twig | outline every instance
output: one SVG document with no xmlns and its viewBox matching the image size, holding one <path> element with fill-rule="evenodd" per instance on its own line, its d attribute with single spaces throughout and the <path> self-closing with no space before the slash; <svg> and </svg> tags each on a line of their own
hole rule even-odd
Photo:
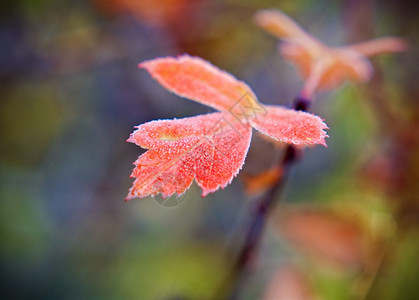
<svg viewBox="0 0 419 300">
<path fill-rule="evenodd" d="M 255 205 L 252 218 L 249 226 L 246 235 L 243 245 L 240 250 L 238 255 L 221 288 L 212 299 L 216 300 L 225 299 L 233 300 L 237 298 L 247 271 L 253 260 L 260 245 L 268 215 L 275 207 L 279 203 L 280 197 L 276 195 L 281 192 L 283 188 L 291 167 L 297 161 L 299 149 L 291 145 L 287 145 L 282 159 L 279 163 L 281 167 L 277 169 L 282 173 L 279 177 L 277 181 Z M 308 99 L 301 97 L 297 97 L 294 101 L 293 110 L 307 111 L 310 104 Z"/>
</svg>

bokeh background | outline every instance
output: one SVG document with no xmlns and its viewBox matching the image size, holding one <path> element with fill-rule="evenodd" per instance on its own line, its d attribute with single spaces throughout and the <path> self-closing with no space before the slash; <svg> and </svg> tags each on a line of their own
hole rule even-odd
<svg viewBox="0 0 419 300">
<path fill-rule="evenodd" d="M 17 0 L 0 2 L 0 289 L 3 299 L 207 299 L 218 289 L 244 233 L 256 197 L 244 194 L 243 174 L 255 174 L 270 167 L 279 159 L 281 150 L 255 134 L 243 171 L 225 190 L 201 198 L 199 189 L 194 185 L 185 195 L 165 203 L 151 198 L 123 201 L 132 182 L 129 177 L 133 162 L 144 150 L 126 141 L 134 126 L 155 119 L 183 117 L 210 112 L 210 108 L 182 99 L 166 91 L 136 66 L 141 61 L 159 56 L 188 53 L 208 60 L 248 83 L 263 103 L 289 105 L 304 84 L 295 68 L 280 57 L 277 51 L 277 40 L 253 24 L 252 16 L 259 9 L 278 8 L 294 18 L 311 33 L 329 45 L 336 46 L 384 35 L 407 37 L 411 44 L 409 52 L 375 58 L 376 75 L 370 83 L 359 85 L 347 84 L 337 90 L 318 94 L 312 111 L 324 118 L 330 127 L 327 147 L 307 148 L 298 166 L 293 170 L 278 211 L 272 214 L 258 258 L 240 293 L 240 299 L 280 299 L 280 293 L 303 293 L 307 300 L 315 294 L 320 299 L 417 299 L 419 271 L 418 260 L 419 100 L 418 69 L 419 22 L 417 1 L 412 1 L 240 0 Z"/>
</svg>

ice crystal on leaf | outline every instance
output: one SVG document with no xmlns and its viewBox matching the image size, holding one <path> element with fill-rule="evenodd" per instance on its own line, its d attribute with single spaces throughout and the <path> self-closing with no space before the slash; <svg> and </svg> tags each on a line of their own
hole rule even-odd
<svg viewBox="0 0 419 300">
<path fill-rule="evenodd" d="M 153 59 L 143 62 L 139 66 L 146 69 L 160 84 L 170 91 L 180 96 L 196 101 L 214 108 L 220 112 L 180 119 L 152 121 L 139 126 L 131 135 L 128 141 L 148 150 L 136 160 L 134 169 L 131 175 L 135 179 L 126 200 L 161 194 L 164 198 L 175 194 L 180 195 L 188 189 L 194 180 L 202 188 L 202 197 L 229 184 L 242 167 L 250 144 L 252 127 L 278 141 L 302 146 L 320 144 L 325 145 L 326 125 L 319 117 L 308 113 L 287 109 L 283 107 L 263 105 L 258 100 L 248 85 L 200 58 L 184 55 L 177 58 L 169 57 Z"/>
<path fill-rule="evenodd" d="M 384 37 L 344 47 L 336 48 L 326 46 L 308 33 L 290 18 L 283 13 L 277 10 L 261 10 L 255 16 L 255 20 L 258 25 L 273 35 L 284 40 L 280 47 L 280 51 L 285 58 L 295 64 L 296 64 L 301 74 L 306 80 L 303 95 L 310 98 L 316 90 L 323 90 L 335 88 L 347 80 L 351 80 L 357 82 L 365 82 L 371 77 L 373 70 L 371 64 L 366 57 L 388 52 L 399 52 L 407 49 L 407 42 L 402 39 L 393 37 Z"/>
</svg>

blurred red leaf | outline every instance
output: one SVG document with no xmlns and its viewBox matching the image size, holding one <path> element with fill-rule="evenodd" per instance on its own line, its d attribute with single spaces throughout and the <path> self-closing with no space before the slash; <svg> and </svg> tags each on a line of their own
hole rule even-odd
<svg viewBox="0 0 419 300">
<path fill-rule="evenodd" d="M 298 269 L 292 265 L 288 265 L 279 268 L 270 281 L 265 291 L 263 298 L 263 300 L 305 300 L 318 299 L 315 295 L 312 287 L 307 277 Z"/>
<path fill-rule="evenodd" d="M 285 238 L 294 245 L 306 253 L 325 262 L 331 263 L 332 265 L 337 266 L 356 269 L 362 265 L 365 261 L 367 253 L 367 248 L 368 234 L 358 216 L 324 209 L 307 207 L 286 210 L 278 219 L 278 223 L 280 231 Z"/>
<path fill-rule="evenodd" d="M 250 195 L 254 195 L 265 191 L 278 181 L 278 180 L 282 175 L 283 171 L 281 167 L 276 166 L 255 175 L 247 174 L 243 174 L 243 181 L 245 185 L 245 189 L 246 193 Z"/>
<path fill-rule="evenodd" d="M 290 61 L 296 64 L 299 69 L 301 74 L 306 81 L 303 91 L 303 95 L 310 99 L 315 90 L 331 89 L 341 85 L 344 81 L 349 80 L 356 82 L 365 82 L 371 77 L 373 69 L 370 63 L 366 57 L 388 52 L 398 52 L 407 50 L 407 43 L 403 39 L 391 37 L 385 37 L 349 46 L 338 48 L 328 47 L 309 34 L 290 18 L 283 13 L 277 10 L 261 10 L 255 16 L 256 23 L 270 33 L 284 41 L 280 46 L 280 50 L 283 56 Z"/>
<path fill-rule="evenodd" d="M 184 14 L 186 8 L 190 1 L 191 0 L 140 0 L 142 1 L 134 0 L 91 0 L 105 13 L 111 15 L 117 15 L 129 12 L 143 22 L 149 23 L 151 25 L 167 25 L 174 22 Z"/>
<path fill-rule="evenodd" d="M 324 140 L 326 136 L 324 131 L 327 127 L 319 117 L 307 113 L 274 106 L 265 106 L 259 102 L 251 89 L 243 82 L 238 80 L 226 72 L 201 59 L 184 55 L 177 58 L 159 58 L 143 62 L 138 66 L 146 68 L 154 78 L 167 89 L 179 95 L 212 107 L 222 112 L 177 120 L 165 120 L 153 121 L 142 125 L 130 136 L 129 141 L 149 150 L 135 161 L 136 166 L 131 176 L 136 178 L 126 200 L 161 193 L 164 198 L 175 193 L 180 195 L 189 187 L 194 178 L 202 189 L 203 196 L 227 185 L 242 167 L 250 142 L 252 126 L 276 140 L 297 145 L 312 145 L 319 144 L 326 145 Z"/>
</svg>

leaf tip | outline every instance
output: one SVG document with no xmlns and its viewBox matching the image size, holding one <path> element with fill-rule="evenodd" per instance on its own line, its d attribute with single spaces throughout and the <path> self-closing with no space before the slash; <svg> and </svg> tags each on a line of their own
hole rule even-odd
<svg viewBox="0 0 419 300">
<path fill-rule="evenodd" d="M 136 197 L 133 195 L 131 189 L 126 197 L 125 196 L 124 202 L 127 202 L 133 199 L 134 198 Z"/>
<path fill-rule="evenodd" d="M 150 71 L 150 68 L 151 70 L 153 64 L 154 64 L 155 59 L 151 59 L 153 60 L 146 60 L 140 63 L 137 64 L 138 68 L 144 69 L 148 71 Z"/>
<path fill-rule="evenodd" d="M 134 140 L 133 135 L 132 137 L 132 133 L 126 141 L 127 142 L 131 143 L 135 143 Z"/>
</svg>

